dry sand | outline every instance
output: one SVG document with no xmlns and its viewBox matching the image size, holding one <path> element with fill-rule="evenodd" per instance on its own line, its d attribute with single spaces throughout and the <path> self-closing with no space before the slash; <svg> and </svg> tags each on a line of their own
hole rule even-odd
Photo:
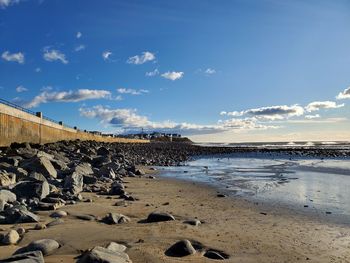
<svg viewBox="0 0 350 263">
<path fill-rule="evenodd" d="M 183 262 L 221 262 L 205 258 L 198 254 L 181 258 L 169 257 L 164 254 L 165 250 L 177 241 L 183 239 L 196 240 L 211 248 L 222 250 L 231 256 L 226 262 L 350 262 L 350 230 L 344 226 L 330 225 L 304 216 L 263 208 L 258 205 L 232 198 L 218 198 L 216 190 L 202 185 L 166 179 L 126 178 L 125 183 L 128 192 L 141 200 L 133 202 L 127 202 L 127 207 L 113 206 L 118 200 L 114 195 L 111 200 L 104 196 L 97 196 L 91 193 L 83 193 L 84 197 L 93 198 L 93 203 L 80 203 L 60 209 L 69 212 L 69 217 L 64 218 L 64 224 L 58 225 L 42 230 L 31 230 L 35 224 L 22 224 L 17 226 L 5 225 L 0 226 L 4 230 L 21 226 L 25 227 L 28 231 L 17 246 L 0 246 L 0 260 L 10 256 L 17 248 L 25 245 L 34 240 L 45 238 L 51 238 L 57 240 L 62 246 L 54 255 L 45 257 L 45 262 L 75 262 L 77 257 L 82 251 L 98 245 L 105 245 L 112 241 L 126 244 L 128 248 L 127 252 L 134 263 Z M 109 212 L 117 212 L 128 216 L 132 219 L 130 223 L 119 225 L 109 225 L 95 221 L 84 221 L 76 218 L 74 214 L 90 214 L 98 217 L 102 217 Z M 152 211 L 163 211 L 172 213 L 178 219 L 174 221 L 147 224 L 137 222 L 146 218 Z M 205 223 L 197 227 L 185 224 L 183 220 L 197 218 Z M 49 216 L 50 212 L 39 212 L 44 223 L 52 221 Z M 260 214 L 265 211 L 267 215 Z"/>
</svg>

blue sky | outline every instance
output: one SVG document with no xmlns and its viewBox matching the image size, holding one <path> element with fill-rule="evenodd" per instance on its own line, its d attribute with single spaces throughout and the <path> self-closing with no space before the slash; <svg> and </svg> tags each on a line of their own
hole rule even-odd
<svg viewBox="0 0 350 263">
<path fill-rule="evenodd" d="M 27 107 L 34 111 L 43 111 L 47 116 L 84 129 L 112 132 L 126 132 L 144 129 L 180 132 L 197 141 L 227 142 L 244 141 L 343 140 L 350 140 L 349 104 L 350 100 L 350 7 L 349 1 L 335 1 L 213 0 L 144 1 L 138 0 L 71 1 L 65 0 L 0 0 L 0 90 L 2 98 Z"/>
</svg>

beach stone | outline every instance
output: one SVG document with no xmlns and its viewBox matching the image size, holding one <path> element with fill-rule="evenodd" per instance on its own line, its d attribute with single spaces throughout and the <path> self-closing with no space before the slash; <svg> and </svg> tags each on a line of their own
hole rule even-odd
<svg viewBox="0 0 350 263">
<path fill-rule="evenodd" d="M 190 219 L 192 220 L 188 220 L 184 221 L 185 224 L 194 225 L 192 226 L 197 226 L 201 225 L 201 221 L 197 219 Z"/>
<path fill-rule="evenodd" d="M 56 219 L 52 221 L 45 225 L 48 227 L 52 227 L 58 225 L 64 224 L 64 220 L 59 218 Z"/>
<path fill-rule="evenodd" d="M 125 187 L 122 183 L 118 182 L 114 182 L 111 187 L 110 194 L 115 195 L 121 195 L 125 194 Z"/>
<path fill-rule="evenodd" d="M 132 263 L 132 262 L 127 254 L 123 252 L 119 252 L 115 251 L 105 248 L 97 246 L 90 251 L 85 252 L 79 260 L 78 263 L 94 263 L 98 262 L 109 263 Z"/>
<path fill-rule="evenodd" d="M 0 262 L 7 263 L 11 263 L 9 262 L 16 263 L 44 263 L 44 259 L 43 255 L 41 251 L 30 251 L 32 252 L 27 252 L 19 254 L 12 255 L 10 258 L 3 260 Z"/>
<path fill-rule="evenodd" d="M 194 248 L 189 240 L 182 240 L 180 241 L 179 241 L 173 245 L 166 251 L 166 255 L 169 256 L 178 257 L 182 257 L 192 255 L 196 253 L 196 249 Z"/>
<path fill-rule="evenodd" d="M 16 230 L 20 236 L 24 235 L 26 232 L 26 230 L 22 227 L 20 227 Z"/>
<path fill-rule="evenodd" d="M 137 169 L 135 172 L 136 175 L 145 175 L 146 174 L 144 170 L 140 169 Z"/>
<path fill-rule="evenodd" d="M 47 226 L 46 225 L 42 223 L 39 223 L 34 226 L 34 230 L 42 230 L 47 228 Z"/>
<path fill-rule="evenodd" d="M 15 230 L 10 230 L 4 237 L 2 241 L 3 244 L 7 245 L 11 245 L 15 244 L 19 241 L 20 237 L 17 231 Z"/>
<path fill-rule="evenodd" d="M 114 213 L 108 213 L 103 219 L 104 222 L 108 224 L 120 224 L 130 222 L 131 220 L 130 218 L 122 214 Z"/>
<path fill-rule="evenodd" d="M 96 219 L 95 216 L 83 214 L 79 215 L 76 215 L 76 218 L 87 221 L 94 221 Z"/>
<path fill-rule="evenodd" d="M 39 198 L 40 200 L 46 197 L 50 193 L 50 189 L 49 185 L 47 181 L 40 181 L 35 180 L 31 181 L 22 181 L 17 183 L 11 190 L 15 193 L 18 198 Z"/>
<path fill-rule="evenodd" d="M 40 218 L 40 217 L 27 210 L 24 206 L 15 206 L 17 207 L 12 207 L 5 210 L 4 213 L 5 211 L 6 222 L 10 224 L 19 223 L 26 223 L 39 222 Z"/>
<path fill-rule="evenodd" d="M 37 181 L 47 182 L 47 181 L 46 177 L 42 174 L 37 172 L 31 172 L 29 176 L 29 178 L 31 178 Z"/>
<path fill-rule="evenodd" d="M 3 211 L 4 211 L 6 204 L 15 202 L 17 198 L 15 194 L 10 191 L 6 190 L 0 190 L 0 212 Z"/>
<path fill-rule="evenodd" d="M 68 215 L 67 212 L 61 210 L 59 211 L 54 212 L 49 216 L 55 218 L 59 218 L 66 217 Z"/>
<path fill-rule="evenodd" d="M 44 256 L 51 254 L 60 247 L 59 243 L 56 241 L 52 239 L 40 239 L 42 240 L 37 240 L 32 242 L 28 245 L 25 247 L 21 248 L 15 252 L 15 254 L 27 252 L 36 251 L 41 251 Z"/>
<path fill-rule="evenodd" d="M 207 250 L 203 256 L 211 259 L 220 260 L 224 260 L 230 257 L 225 253 L 220 251 L 212 250 L 208 250 L 208 252 Z"/>
<path fill-rule="evenodd" d="M 20 164 L 21 167 L 30 172 L 38 172 L 44 175 L 45 177 L 50 178 L 57 178 L 57 172 L 56 170 L 50 161 L 46 156 L 39 156 L 41 157 L 36 157 L 26 160 L 22 161 Z"/>
<path fill-rule="evenodd" d="M 73 173 L 65 178 L 65 180 L 64 187 L 68 189 L 72 194 L 76 195 L 83 191 L 83 183 L 84 177 L 82 174 L 75 172 L 73 172 Z"/>
<path fill-rule="evenodd" d="M 124 252 L 127 248 L 127 247 L 121 244 L 119 244 L 115 242 L 112 242 L 108 244 L 106 248 L 115 252 Z"/>
<path fill-rule="evenodd" d="M 148 215 L 147 222 L 151 223 L 154 222 L 172 221 L 176 220 L 175 219 L 171 214 L 162 212 L 152 212 L 152 213 Z"/>
</svg>

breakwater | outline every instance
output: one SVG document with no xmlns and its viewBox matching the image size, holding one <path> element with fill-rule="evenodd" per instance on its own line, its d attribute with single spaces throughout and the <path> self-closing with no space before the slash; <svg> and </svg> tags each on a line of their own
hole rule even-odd
<svg viewBox="0 0 350 263">
<path fill-rule="evenodd" d="M 41 112 L 35 113 L 17 106 L 5 102 L 0 100 L 0 147 L 7 146 L 14 142 L 20 143 L 25 142 L 42 144 L 64 140 L 90 140 L 102 142 L 141 143 L 145 143 L 149 142 L 148 140 L 128 139 L 101 135 L 79 130 L 79 129 L 67 126 L 62 122 L 56 122 L 44 117 Z"/>
</svg>

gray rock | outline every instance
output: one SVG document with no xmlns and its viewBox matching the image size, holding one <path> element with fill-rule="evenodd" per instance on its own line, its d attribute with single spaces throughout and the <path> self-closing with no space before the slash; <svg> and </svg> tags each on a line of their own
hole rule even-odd
<svg viewBox="0 0 350 263">
<path fill-rule="evenodd" d="M 21 223 L 26 223 L 39 222 L 40 218 L 40 217 L 32 213 L 25 208 L 27 207 L 21 206 L 16 206 L 14 207 L 8 208 L 4 211 L 6 219 L 6 222 L 10 224 Z"/>
<path fill-rule="evenodd" d="M 20 237 L 17 231 L 15 230 L 10 230 L 4 237 L 2 241 L 2 243 L 6 245 L 10 245 L 17 244 L 18 240 L 19 242 Z"/>
<path fill-rule="evenodd" d="M 102 146 L 103 147 L 98 148 L 96 152 L 98 156 L 99 155 L 108 155 L 110 152 L 107 148 Z"/>
<path fill-rule="evenodd" d="M 33 179 L 37 181 L 47 182 L 47 180 L 45 176 L 40 173 L 35 172 L 31 172 L 29 176 L 30 179 Z"/>
<path fill-rule="evenodd" d="M 20 254 L 20 253 L 36 251 L 41 251 L 44 256 L 51 254 L 60 247 L 59 243 L 56 241 L 52 239 L 40 239 L 42 240 L 37 240 L 32 242 L 28 245 L 25 247 L 21 248 L 14 253 L 16 254 Z"/>
<path fill-rule="evenodd" d="M 110 194 L 116 195 L 120 195 L 125 194 L 125 188 L 123 184 L 118 182 L 114 182 L 111 187 Z"/>
<path fill-rule="evenodd" d="M 64 187 L 70 191 L 71 193 L 75 195 L 80 193 L 83 189 L 83 181 L 84 179 L 83 174 L 75 172 L 73 172 L 73 173 L 65 178 L 65 180 Z"/>
<path fill-rule="evenodd" d="M 168 213 L 158 212 L 153 212 L 150 214 L 149 215 L 146 221 L 150 223 L 155 222 L 172 221 L 175 220 L 174 216 Z"/>
<path fill-rule="evenodd" d="M 62 211 L 57 211 L 52 213 L 50 216 L 51 217 L 55 218 L 59 218 L 66 217 L 68 215 L 67 212 L 60 210 Z"/>
<path fill-rule="evenodd" d="M 50 222 L 45 226 L 47 227 L 52 227 L 58 225 L 64 224 L 64 220 L 62 219 L 58 218 Z"/>
<path fill-rule="evenodd" d="M 44 156 L 39 156 L 41 157 L 36 157 L 31 159 L 22 161 L 20 165 L 23 168 L 30 172 L 38 172 L 44 175 L 45 177 L 50 178 L 57 178 L 57 172 L 48 158 Z"/>
<path fill-rule="evenodd" d="M 230 257 L 225 253 L 220 251 L 219 251 L 211 249 L 207 251 L 206 251 L 203 256 L 211 259 L 218 260 L 224 260 Z"/>
<path fill-rule="evenodd" d="M 196 249 L 194 248 L 189 240 L 183 240 L 179 241 L 170 247 L 165 253 L 167 256 L 178 257 L 182 257 L 192 255 L 196 253 Z"/>
<path fill-rule="evenodd" d="M 47 181 L 38 181 L 34 179 L 33 180 L 27 181 L 22 181 L 17 183 L 11 190 L 16 194 L 18 198 L 39 198 L 40 200 L 44 198 L 50 193 L 50 189 L 49 185 Z"/>
<path fill-rule="evenodd" d="M 91 215 L 86 215 L 82 214 L 80 215 L 76 215 L 76 218 L 87 221 L 94 221 L 96 218 L 95 217 Z"/>
<path fill-rule="evenodd" d="M 6 263 L 44 263 L 44 259 L 43 255 L 41 251 L 30 251 L 32 252 L 27 252 L 19 254 L 16 254 L 12 256 L 11 257 L 1 261 L 1 262 Z"/>
<path fill-rule="evenodd" d="M 112 242 L 108 244 L 106 248 L 115 252 L 126 252 L 124 251 L 128 248 L 127 247 L 121 244 L 119 244 L 115 242 Z"/>
<path fill-rule="evenodd" d="M 82 256 L 79 260 L 78 263 L 94 263 L 98 262 L 109 263 L 132 263 L 132 262 L 127 254 L 123 252 L 119 252 L 113 251 L 109 249 L 97 246 L 92 249 L 92 250 L 85 253 Z"/>
<path fill-rule="evenodd" d="M 131 221 L 130 218 L 122 214 L 114 213 L 108 213 L 103 219 L 104 222 L 108 224 L 119 224 L 126 223 Z"/>
<path fill-rule="evenodd" d="M 11 191 L 5 190 L 0 190 L 0 211 L 3 211 L 5 207 L 6 204 L 15 202 L 17 198 L 16 199 L 16 194 L 12 193 Z"/>
<path fill-rule="evenodd" d="M 79 174 L 86 175 L 92 175 L 94 173 L 90 164 L 85 162 L 83 163 L 81 163 L 74 167 L 71 171 L 72 173 L 75 172 Z"/>
</svg>

